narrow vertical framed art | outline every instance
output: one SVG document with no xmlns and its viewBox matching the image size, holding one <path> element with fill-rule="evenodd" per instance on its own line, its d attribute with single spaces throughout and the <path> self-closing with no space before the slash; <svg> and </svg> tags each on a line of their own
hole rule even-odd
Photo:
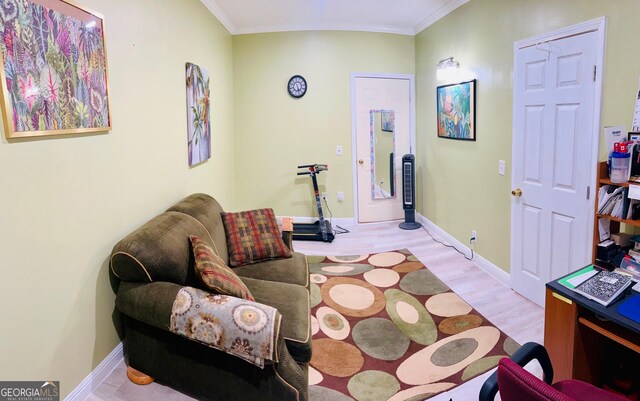
<svg viewBox="0 0 640 401">
<path fill-rule="evenodd" d="M 0 5 L 0 77 L 2 94 L 0 98 L 5 134 L 8 139 L 25 137 L 103 132 L 111 130 L 107 59 L 104 32 L 104 17 L 69 0 L 4 0 Z"/>
</svg>

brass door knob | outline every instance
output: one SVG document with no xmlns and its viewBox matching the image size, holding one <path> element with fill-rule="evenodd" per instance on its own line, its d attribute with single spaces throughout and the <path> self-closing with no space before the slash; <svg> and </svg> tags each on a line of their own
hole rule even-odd
<svg viewBox="0 0 640 401">
<path fill-rule="evenodd" d="M 511 194 L 514 196 L 518 197 L 522 196 L 522 190 L 519 188 L 516 189 L 511 191 Z"/>
<path fill-rule="evenodd" d="M 364 163 L 363 159 L 359 159 L 358 163 L 362 165 Z"/>
</svg>

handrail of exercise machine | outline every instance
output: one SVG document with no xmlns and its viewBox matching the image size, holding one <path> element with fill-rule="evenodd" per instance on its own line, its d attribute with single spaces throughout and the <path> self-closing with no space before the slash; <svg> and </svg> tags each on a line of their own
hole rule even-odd
<svg viewBox="0 0 640 401">
<path fill-rule="evenodd" d="M 328 169 L 328 165 L 324 164 L 315 164 L 311 165 L 301 165 L 297 167 L 300 168 L 307 168 L 310 170 L 308 171 L 302 172 L 298 172 L 297 175 L 309 175 L 313 173 L 318 173 L 322 171 L 327 171 Z"/>
</svg>

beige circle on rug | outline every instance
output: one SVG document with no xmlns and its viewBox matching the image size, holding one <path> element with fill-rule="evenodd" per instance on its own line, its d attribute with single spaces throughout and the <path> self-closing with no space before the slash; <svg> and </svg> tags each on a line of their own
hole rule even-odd
<svg viewBox="0 0 640 401">
<path fill-rule="evenodd" d="M 430 397 L 430 396 L 447 390 L 455 386 L 455 383 L 441 382 L 443 383 L 437 383 L 413 387 L 399 392 L 386 401 L 408 401 L 423 400 Z"/>
<path fill-rule="evenodd" d="M 425 302 L 426 309 L 432 314 L 444 317 L 449 317 L 468 314 L 473 308 L 463 300 L 455 293 L 441 293 L 443 294 L 438 294 L 431 297 Z"/>
<path fill-rule="evenodd" d="M 311 321 L 312 335 L 314 335 L 318 333 L 320 329 L 319 323 L 315 316 L 311 315 Z"/>
<path fill-rule="evenodd" d="M 395 271 L 388 269 L 377 268 L 364 273 L 364 277 L 366 281 L 375 286 L 384 288 L 394 286 L 400 279 L 400 275 Z"/>
<path fill-rule="evenodd" d="M 385 252 L 370 256 L 368 261 L 372 265 L 379 267 L 390 267 L 398 264 L 404 261 L 407 257 L 403 254 L 398 252 Z"/>
<path fill-rule="evenodd" d="M 313 352 L 310 364 L 321 372 L 337 377 L 349 377 L 360 371 L 364 363 L 364 358 L 360 350 L 355 346 L 345 342 L 326 338 L 312 340 L 312 346 Z"/>
<path fill-rule="evenodd" d="M 385 307 L 386 301 L 385 297 L 381 291 L 372 285 L 362 280 L 345 277 L 335 277 L 330 279 L 320 287 L 322 298 L 326 305 L 344 315 L 355 317 L 367 317 L 375 314 L 381 311 Z"/>
<path fill-rule="evenodd" d="M 324 378 L 322 374 L 311 366 L 309 366 L 308 371 L 308 375 L 309 385 L 314 385 L 318 384 L 322 382 Z"/>
<path fill-rule="evenodd" d="M 350 284 L 338 284 L 330 289 L 329 293 L 331 298 L 342 306 L 352 309 L 362 310 L 367 308 L 372 305 L 375 299 L 373 293 L 369 290 L 361 286 Z"/>
<path fill-rule="evenodd" d="M 326 282 L 328 278 L 326 276 L 319 274 L 311 274 L 310 277 L 310 279 L 312 283 L 321 284 Z"/>
<path fill-rule="evenodd" d="M 492 350 L 500 338 L 500 331 L 494 327 L 486 326 L 469 330 L 443 339 L 431 345 L 416 353 L 404 361 L 398 368 L 396 372 L 398 379 L 409 385 L 422 385 L 436 382 L 452 375 L 460 371 L 473 362 L 483 357 Z M 474 349 L 463 358 L 452 356 L 446 359 L 456 362 L 448 366 L 437 366 L 433 361 L 433 356 L 444 346 L 453 342 L 459 342 L 460 340 L 465 341 L 475 340 L 477 344 Z M 447 346 L 451 351 L 455 351 L 455 347 Z"/>
<path fill-rule="evenodd" d="M 340 256 L 327 256 L 327 259 L 334 262 L 339 263 L 354 263 L 362 261 L 366 259 L 370 255 L 368 254 L 364 254 L 362 255 Z"/>
<path fill-rule="evenodd" d="M 393 267 L 393 270 L 400 273 L 406 273 L 416 271 L 421 269 L 425 267 L 423 263 L 414 261 L 409 261 L 411 262 L 406 262 Z"/>
<path fill-rule="evenodd" d="M 326 306 L 321 306 L 316 313 L 317 319 L 321 330 L 329 337 L 336 340 L 343 340 L 349 336 L 351 330 L 349 322 L 338 312 Z"/>
<path fill-rule="evenodd" d="M 414 324 L 418 322 L 420 317 L 418 310 L 411 305 L 403 301 L 396 302 L 396 311 L 399 317 L 405 322 L 410 324 Z"/>
<path fill-rule="evenodd" d="M 330 273 L 346 273 L 351 271 L 354 270 L 354 267 L 345 265 L 332 265 L 328 266 L 324 266 L 319 270 Z"/>
</svg>

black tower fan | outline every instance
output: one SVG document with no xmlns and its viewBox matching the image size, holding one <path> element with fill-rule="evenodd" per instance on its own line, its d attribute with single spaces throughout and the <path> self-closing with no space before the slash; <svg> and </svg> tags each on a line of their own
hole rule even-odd
<svg viewBox="0 0 640 401">
<path fill-rule="evenodd" d="M 402 202 L 405 215 L 405 221 L 399 224 L 400 229 L 411 230 L 417 229 L 422 226 L 420 223 L 415 221 L 415 157 L 411 154 L 405 154 L 402 159 L 402 181 L 403 185 L 402 198 Z"/>
</svg>

